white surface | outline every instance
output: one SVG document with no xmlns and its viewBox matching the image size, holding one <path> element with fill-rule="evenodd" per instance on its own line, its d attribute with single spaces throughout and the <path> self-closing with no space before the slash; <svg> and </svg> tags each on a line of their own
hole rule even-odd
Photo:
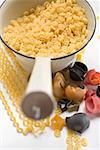
<svg viewBox="0 0 100 150">
<path fill-rule="evenodd" d="M 44 134 L 37 138 L 34 138 L 33 135 L 29 135 L 25 137 L 22 135 L 17 133 L 15 128 L 13 127 L 12 123 L 6 113 L 0 101 L 0 150 L 41 150 L 66 150 L 66 146 L 65 141 L 67 136 L 65 128 L 62 132 L 62 136 L 60 138 L 56 138 L 53 136 L 53 132 L 50 131 L 50 129 L 47 129 Z M 96 68 L 96 70 L 100 71 L 100 39 L 97 39 L 97 35 L 100 35 L 100 20 L 98 21 L 97 22 L 97 29 L 93 39 L 92 40 L 88 45 L 86 48 L 86 53 L 85 51 L 84 59 L 89 68 Z M 91 121 L 91 123 L 90 127 L 83 135 L 83 137 L 87 137 L 89 142 L 88 147 L 84 148 L 84 150 L 100 150 L 100 144 L 99 146 L 100 140 L 100 118 L 96 118 Z M 100 17 L 100 1 L 98 0 L 89 0 L 94 9 L 96 13 L 96 15 L 99 15 Z M 0 0 L 0 4 L 2 1 L 4 0 Z M 82 110 L 82 106 L 80 110 L 80 111 Z"/>
</svg>

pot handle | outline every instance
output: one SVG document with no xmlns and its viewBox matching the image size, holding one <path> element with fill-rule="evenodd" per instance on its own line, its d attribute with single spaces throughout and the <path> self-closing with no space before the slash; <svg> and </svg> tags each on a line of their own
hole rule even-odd
<svg viewBox="0 0 100 150">
<path fill-rule="evenodd" d="M 35 61 L 35 65 L 34 65 L 33 69 L 28 85 L 25 96 L 24 97 L 22 103 L 22 110 L 26 116 L 33 119 L 38 120 L 48 117 L 52 112 L 54 107 L 53 97 L 52 90 L 52 84 L 51 67 L 51 59 L 47 57 L 37 57 Z"/>
</svg>

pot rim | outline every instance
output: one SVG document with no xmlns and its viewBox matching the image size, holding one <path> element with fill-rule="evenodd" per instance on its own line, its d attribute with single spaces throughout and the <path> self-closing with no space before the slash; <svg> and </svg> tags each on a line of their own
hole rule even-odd
<svg viewBox="0 0 100 150">
<path fill-rule="evenodd" d="M 83 47 L 76 51 L 68 55 L 63 56 L 54 58 L 51 58 L 51 60 L 57 60 L 66 58 L 72 56 L 76 54 L 86 47 L 87 44 L 88 46 L 88 44 L 91 40 L 93 37 L 96 30 L 96 16 L 94 11 L 92 7 L 88 1 L 86 0 L 84 0 L 88 5 L 92 11 L 92 12 L 94 16 L 94 21 L 95 23 L 94 28 L 92 34 L 89 39 L 84 45 Z M 24 54 L 18 52 L 9 46 L 3 39 L 1 35 L 0 34 L 0 39 L 4 44 L 4 45 L 8 46 L 6 47 L 8 48 L 15 53 L 26 58 L 28 58 L 32 60 L 33 59 L 34 61 L 35 57 L 28 56 Z M 5 0 L 0 6 L 0 8 L 2 8 L 6 2 L 8 0 Z"/>
</svg>

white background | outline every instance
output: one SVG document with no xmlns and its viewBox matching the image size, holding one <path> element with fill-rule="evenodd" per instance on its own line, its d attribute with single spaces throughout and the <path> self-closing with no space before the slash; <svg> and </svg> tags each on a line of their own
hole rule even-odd
<svg viewBox="0 0 100 150">
<path fill-rule="evenodd" d="M 52 133 L 50 129 L 46 129 L 45 133 L 39 137 L 35 139 L 33 135 L 24 136 L 16 132 L 16 130 L 13 126 L 2 105 L 0 101 L 0 150 L 66 150 L 66 146 L 65 142 L 67 134 L 65 129 L 63 130 L 62 135 L 60 138 L 55 138 L 53 135 L 53 131 Z M 96 68 L 96 70 L 100 71 L 100 39 L 97 39 L 97 35 L 100 35 L 100 20 L 98 21 L 97 22 L 97 27 L 96 32 L 93 39 L 91 41 L 86 48 L 86 51 L 84 55 L 84 59 L 86 63 L 89 68 Z M 81 136 L 89 138 L 88 139 L 89 143 L 87 148 L 84 148 L 84 150 L 100 150 L 100 144 L 99 146 L 100 140 L 100 119 L 98 118 L 91 120 L 91 123 L 90 128 Z M 98 0 L 88 0 L 94 9 L 96 16 L 99 15 L 100 17 L 100 1 Z M 3 1 L 4 0 L 0 0 L 0 5 Z M 82 107 L 82 105 L 80 110 L 81 112 Z"/>
</svg>

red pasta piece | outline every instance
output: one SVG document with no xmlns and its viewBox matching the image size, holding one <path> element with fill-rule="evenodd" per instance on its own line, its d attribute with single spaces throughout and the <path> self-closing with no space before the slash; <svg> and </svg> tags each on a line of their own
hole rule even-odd
<svg viewBox="0 0 100 150">
<path fill-rule="evenodd" d="M 96 94 L 96 91 L 90 90 L 88 90 L 85 95 L 84 100 L 88 99 L 87 98 Z"/>
<path fill-rule="evenodd" d="M 89 71 L 88 72 L 86 75 L 84 83 L 87 85 L 89 84 L 90 85 L 99 85 L 100 83 L 100 73 L 95 71 L 95 69 L 93 69 Z"/>
<path fill-rule="evenodd" d="M 90 90 L 86 93 L 85 98 L 85 103 L 86 111 L 92 115 L 96 115 L 100 114 L 100 98 L 97 96 L 95 91 Z"/>
</svg>

